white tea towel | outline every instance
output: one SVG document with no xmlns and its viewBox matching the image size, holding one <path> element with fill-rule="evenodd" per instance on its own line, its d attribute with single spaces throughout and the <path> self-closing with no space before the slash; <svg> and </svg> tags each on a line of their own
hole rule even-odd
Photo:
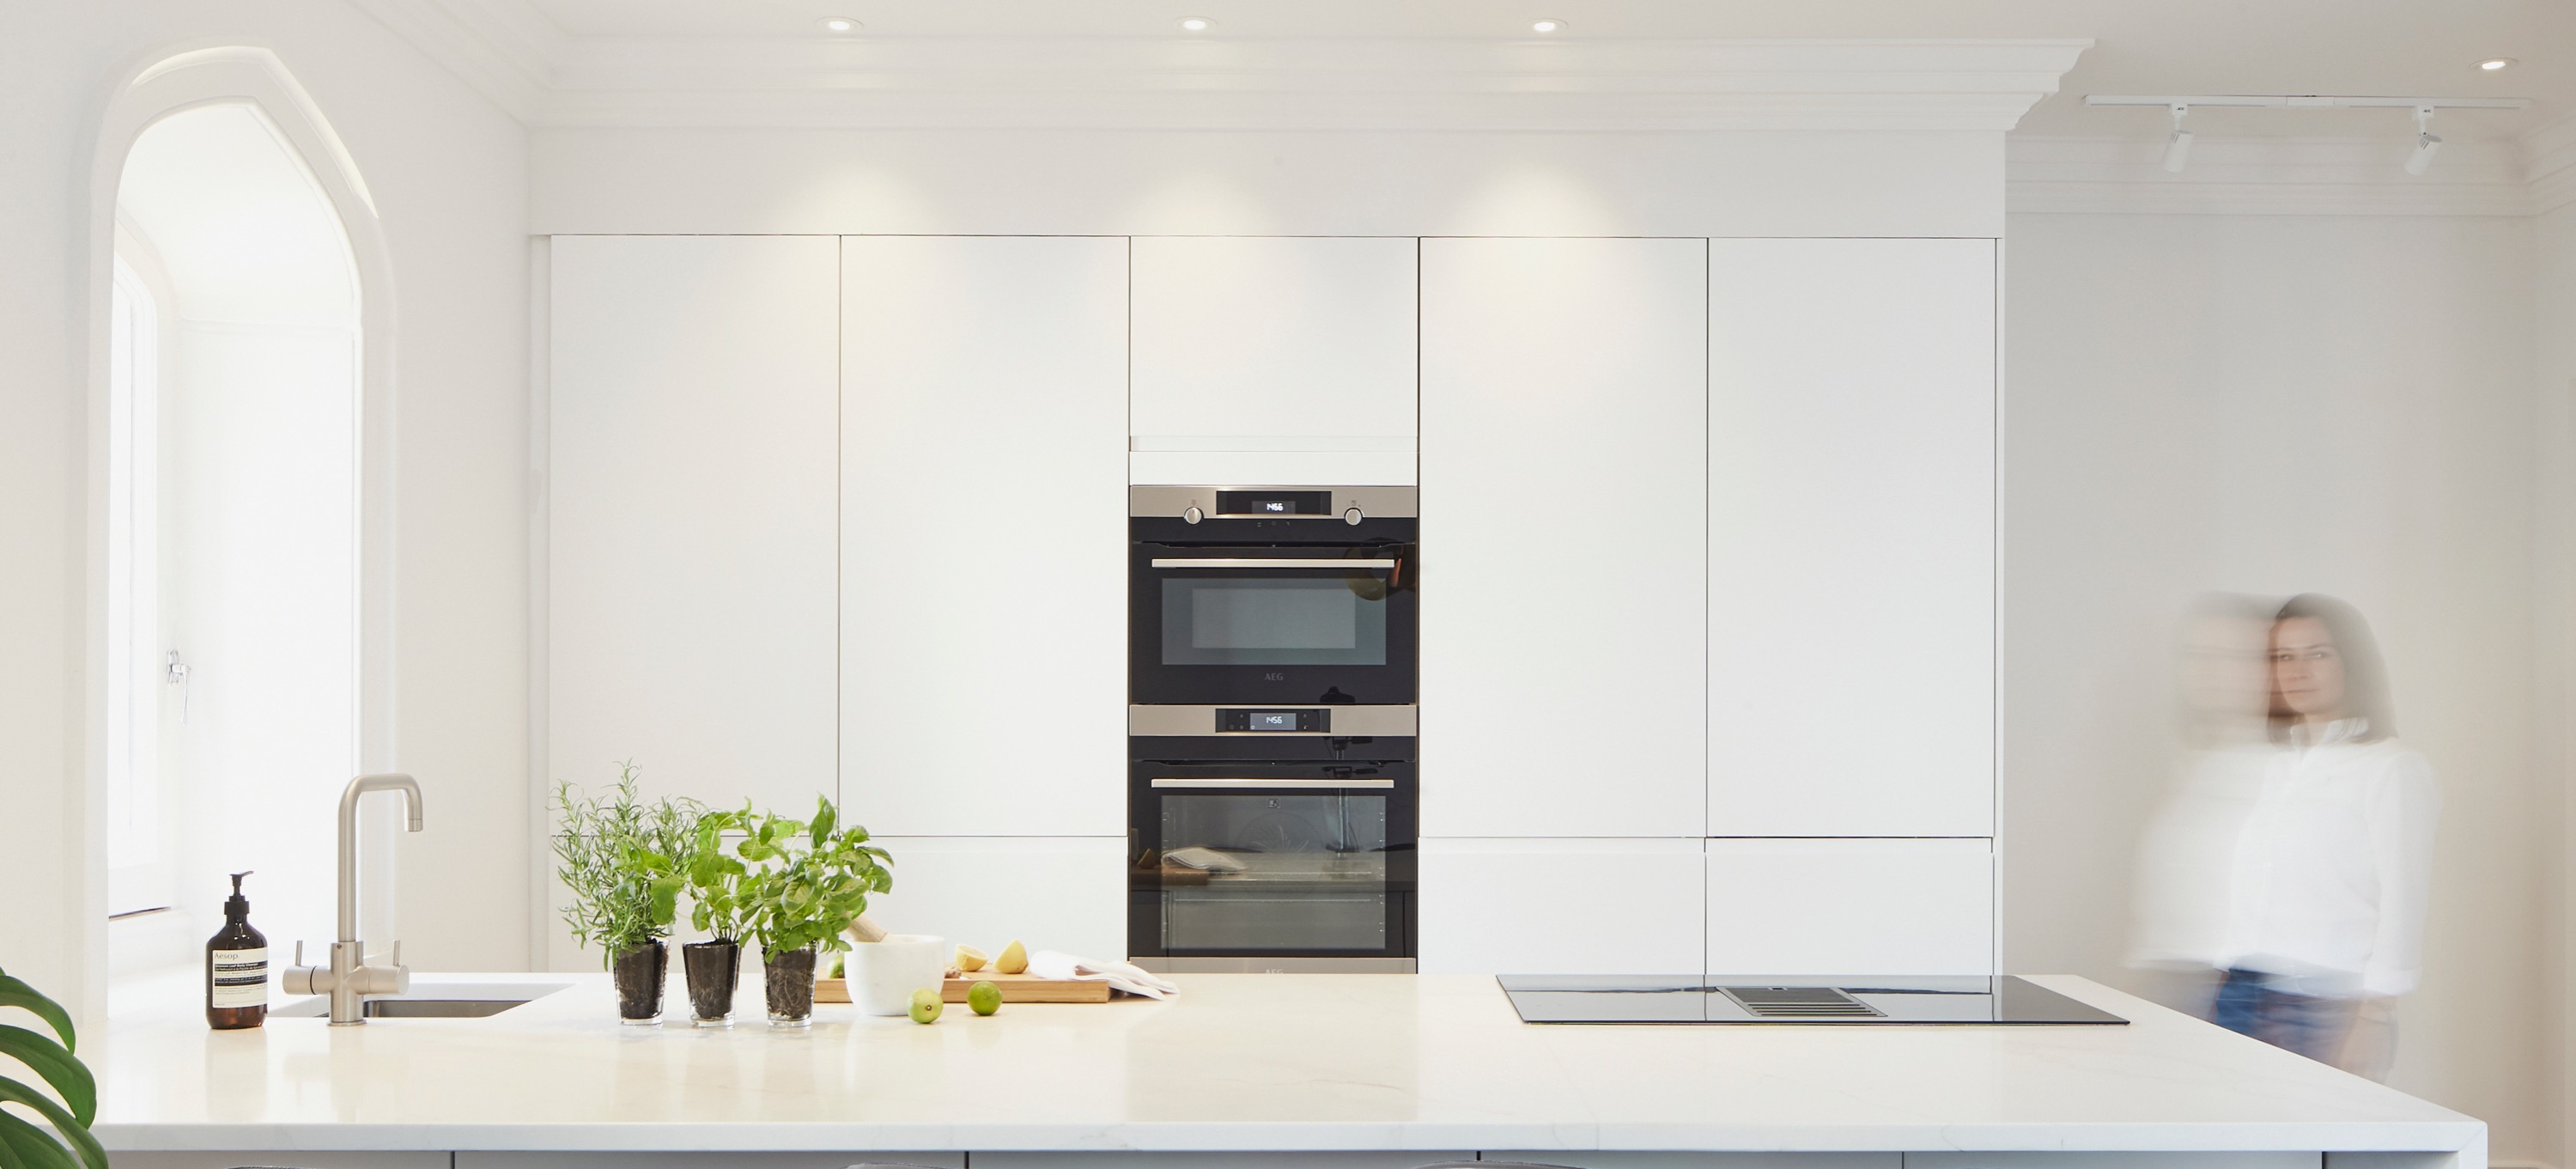
<svg viewBox="0 0 2576 1169">
<path fill-rule="evenodd" d="M 1087 959 L 1052 950 L 1042 950 L 1030 955 L 1027 973 L 1041 978 L 1067 980 L 1105 980 L 1113 990 L 1156 999 L 1163 999 L 1178 992 L 1179 986 L 1129 963 Z"/>
<path fill-rule="evenodd" d="M 1167 850 L 1162 854 L 1165 862 L 1189 868 L 1212 872 L 1232 873 L 1246 871 L 1248 866 L 1244 861 L 1218 850 L 1201 846 L 1188 846 Z"/>
</svg>

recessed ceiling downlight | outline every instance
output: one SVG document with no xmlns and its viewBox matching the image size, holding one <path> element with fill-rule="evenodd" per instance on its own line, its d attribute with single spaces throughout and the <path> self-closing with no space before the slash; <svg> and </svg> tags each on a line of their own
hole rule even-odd
<svg viewBox="0 0 2576 1169">
<path fill-rule="evenodd" d="M 2518 63 L 2515 58 L 2497 57 L 2483 60 L 2478 63 L 2477 68 L 2485 72 L 2497 72 L 2508 68 Z"/>
<path fill-rule="evenodd" d="M 828 32 L 844 34 L 859 31 L 862 27 L 859 21 L 845 17 L 829 17 L 820 21 L 821 26 Z"/>
<path fill-rule="evenodd" d="M 1216 26 L 1212 19 L 1201 16 L 1186 16 L 1181 18 L 1176 22 L 1182 30 L 1192 32 L 1206 32 Z"/>
<path fill-rule="evenodd" d="M 1533 21 L 1530 26 L 1532 31 L 1541 34 L 1551 34 L 1563 31 L 1568 27 L 1565 21 L 1555 18 L 1542 18 Z"/>
</svg>

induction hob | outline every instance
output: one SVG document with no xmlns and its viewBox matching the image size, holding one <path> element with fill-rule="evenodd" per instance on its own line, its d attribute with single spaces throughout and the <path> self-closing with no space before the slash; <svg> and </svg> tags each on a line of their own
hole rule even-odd
<svg viewBox="0 0 2576 1169">
<path fill-rule="evenodd" d="M 2064 1025 L 2126 1025 L 2126 1020 L 2015 976 L 1830 977 L 1620 977 L 1504 975 L 1497 979 L 1524 1023 L 1589 1024 Z"/>
</svg>

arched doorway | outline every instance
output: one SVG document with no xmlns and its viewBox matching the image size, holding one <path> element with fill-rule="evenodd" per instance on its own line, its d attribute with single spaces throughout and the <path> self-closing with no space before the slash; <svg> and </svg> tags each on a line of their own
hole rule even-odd
<svg viewBox="0 0 2576 1169">
<path fill-rule="evenodd" d="M 345 780 L 388 752 L 383 622 L 382 438 L 390 315 L 372 203 L 336 138 L 274 56 L 259 49 L 184 52 L 140 72 L 109 112 L 93 206 L 104 212 L 105 327 L 94 397 L 92 700 L 96 703 L 91 904 L 101 909 L 94 967 L 148 1000 L 168 1001 L 168 980 L 194 977 L 199 948 L 218 920 L 225 872 L 252 869 L 253 919 L 280 949 L 332 937 L 335 798 Z M 373 895 L 361 911 L 370 936 L 387 937 L 391 897 L 384 849 L 361 845 Z"/>
</svg>

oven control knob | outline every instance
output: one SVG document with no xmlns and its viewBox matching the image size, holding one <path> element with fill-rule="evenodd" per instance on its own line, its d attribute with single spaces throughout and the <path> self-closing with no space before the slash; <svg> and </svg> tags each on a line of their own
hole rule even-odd
<svg viewBox="0 0 2576 1169">
<path fill-rule="evenodd" d="M 1344 511 L 1343 519 L 1347 524 L 1356 526 L 1362 522 L 1363 516 L 1361 509 L 1355 506 Z"/>
<path fill-rule="evenodd" d="M 1193 505 L 1185 508 L 1181 518 L 1187 523 L 1195 525 L 1203 520 L 1203 513 L 1199 507 Z"/>
</svg>

